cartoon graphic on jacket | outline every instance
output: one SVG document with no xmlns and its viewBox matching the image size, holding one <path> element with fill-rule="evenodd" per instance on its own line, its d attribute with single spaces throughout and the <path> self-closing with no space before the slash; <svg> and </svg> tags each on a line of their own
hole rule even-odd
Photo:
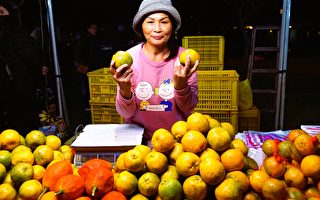
<svg viewBox="0 0 320 200">
<path fill-rule="evenodd" d="M 173 77 L 174 73 L 174 62 L 184 49 L 180 46 L 178 55 L 168 61 L 154 62 L 148 59 L 144 54 L 142 50 L 143 43 L 141 43 L 128 50 L 133 58 L 133 63 L 131 67 L 134 75 L 131 79 L 132 85 L 132 97 L 129 99 L 124 99 L 118 91 L 116 101 L 116 107 L 119 114 L 125 119 L 125 123 L 132 123 L 140 125 L 144 127 L 146 132 L 145 137 L 147 139 L 151 139 L 152 133 L 160 127 L 170 130 L 173 123 L 179 120 L 186 120 L 188 115 L 191 113 L 196 106 L 198 101 L 197 92 L 198 87 L 197 82 L 197 73 L 192 74 L 188 81 L 188 86 L 180 90 L 176 90 L 174 87 Z"/>
</svg>

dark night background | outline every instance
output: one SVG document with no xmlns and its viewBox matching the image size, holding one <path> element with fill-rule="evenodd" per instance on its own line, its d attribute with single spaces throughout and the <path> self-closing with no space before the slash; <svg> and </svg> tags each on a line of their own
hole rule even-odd
<svg viewBox="0 0 320 200">
<path fill-rule="evenodd" d="M 298 128 L 302 124 L 320 124 L 320 98 L 317 80 L 320 74 L 320 18 L 317 4 L 318 0 L 292 0 L 291 5 L 289 50 L 284 129 Z M 217 1 L 209 0 L 192 1 L 188 0 L 172 0 L 173 4 L 180 13 L 182 20 L 182 26 L 178 33 L 179 37 L 194 35 L 220 35 L 225 37 L 225 68 L 237 69 L 242 79 L 246 78 L 244 72 L 247 68 L 243 63 L 243 51 L 244 41 L 242 35 L 243 31 L 248 31 L 240 28 L 249 25 L 265 26 L 282 24 L 280 10 L 282 6 L 282 1 L 272 0 L 221 0 Z M 67 101 L 72 101 L 68 109 L 73 128 L 78 124 L 82 123 L 83 119 L 76 114 L 80 106 L 70 98 L 75 96 L 72 73 L 72 55 L 73 49 L 72 42 L 78 33 L 83 30 L 85 24 L 94 21 L 100 26 L 111 39 L 117 37 L 116 28 L 120 23 L 125 25 L 129 37 L 133 35 L 131 28 L 132 20 L 142 0 L 119 0 L 115 1 L 105 0 L 53 0 L 53 12 L 56 29 L 59 59 Z M 43 32 L 48 32 L 47 21 L 47 7 L 45 1 L 25 0 L 20 10 L 22 26 L 31 31 L 37 26 L 42 24 Z M 266 132 L 273 129 L 268 125 L 269 121 L 261 116 L 261 129 Z"/>
</svg>

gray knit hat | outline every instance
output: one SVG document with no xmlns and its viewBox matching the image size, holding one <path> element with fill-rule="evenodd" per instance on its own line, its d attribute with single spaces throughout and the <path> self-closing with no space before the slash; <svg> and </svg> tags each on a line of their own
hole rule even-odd
<svg viewBox="0 0 320 200">
<path fill-rule="evenodd" d="M 138 11 L 134 17 L 132 26 L 134 31 L 138 33 L 139 33 L 139 27 L 138 27 L 141 22 L 147 14 L 160 11 L 164 11 L 171 15 L 172 18 L 176 21 L 176 25 L 175 30 L 176 31 L 180 28 L 181 24 L 181 20 L 179 12 L 172 6 L 171 0 L 143 0 L 140 6 Z"/>
</svg>

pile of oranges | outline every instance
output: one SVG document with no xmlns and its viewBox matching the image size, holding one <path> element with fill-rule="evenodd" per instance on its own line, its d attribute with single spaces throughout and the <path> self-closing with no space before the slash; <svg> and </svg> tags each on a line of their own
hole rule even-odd
<svg viewBox="0 0 320 200">
<path fill-rule="evenodd" d="M 268 199 L 320 199 L 320 153 L 320 143 L 319 145 L 320 134 L 312 136 L 300 129 L 294 129 L 289 131 L 287 139 L 282 141 L 270 139 L 264 141 L 262 145 L 262 150 L 266 156 L 260 169 L 251 173 L 249 177 L 252 188 L 252 192 L 256 196 L 261 196 Z"/>
<path fill-rule="evenodd" d="M 241 199 L 250 189 L 249 179 L 246 173 L 249 169 L 253 171 L 258 170 L 258 165 L 252 158 L 248 157 L 248 149 L 246 145 L 242 140 L 235 138 L 236 133 L 234 127 L 228 122 L 220 122 L 208 115 L 197 112 L 193 112 L 186 121 L 178 121 L 173 124 L 170 130 L 160 128 L 154 132 L 151 141 L 151 147 L 144 145 L 138 145 L 126 152 L 120 154 L 115 164 L 114 168 L 115 190 L 119 191 L 131 199 L 195 199 L 199 200 L 208 198 L 225 199 Z"/>
<path fill-rule="evenodd" d="M 44 135 L 40 130 L 34 130 L 30 132 L 24 137 L 15 130 L 11 129 L 7 129 L 0 133 L 0 192 L 0 199 L 17 199 L 18 197 L 22 199 L 35 199 L 43 191 L 41 181 L 47 167 L 58 161 L 65 160 L 73 161 L 74 152 L 70 146 L 62 144 L 60 138 L 54 135 Z M 74 166 L 75 174 L 77 170 Z"/>
</svg>

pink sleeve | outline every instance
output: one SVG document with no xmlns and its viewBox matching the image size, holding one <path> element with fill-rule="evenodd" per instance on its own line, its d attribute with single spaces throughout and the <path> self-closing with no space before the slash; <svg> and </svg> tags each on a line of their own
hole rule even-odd
<svg viewBox="0 0 320 200">
<path fill-rule="evenodd" d="M 198 100 L 198 87 L 197 78 L 197 74 L 196 72 L 189 78 L 188 82 L 188 86 L 185 88 L 181 90 L 175 90 L 175 100 L 178 107 L 182 112 L 188 113 L 192 112 L 195 107 L 197 106 Z"/>
<path fill-rule="evenodd" d="M 136 109 L 135 99 L 133 95 L 132 96 L 130 99 L 126 99 L 121 96 L 120 93 L 121 92 L 117 92 L 116 99 L 116 109 L 119 114 L 120 115 L 124 118 L 129 118 L 135 115 Z M 119 90 L 119 88 L 117 89 Z"/>
</svg>

